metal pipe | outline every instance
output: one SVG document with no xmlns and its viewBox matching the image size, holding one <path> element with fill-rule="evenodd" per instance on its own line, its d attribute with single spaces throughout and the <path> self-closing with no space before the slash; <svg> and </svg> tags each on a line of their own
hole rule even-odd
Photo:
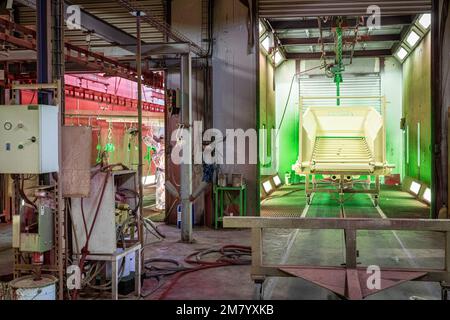
<svg viewBox="0 0 450 320">
<path fill-rule="evenodd" d="M 181 235 L 181 240 L 184 242 L 192 242 L 192 204 L 190 200 L 190 196 L 192 193 L 192 167 L 191 163 L 192 157 L 192 140 L 190 130 L 192 111 L 191 84 L 191 53 L 181 55 L 181 101 L 182 105 L 181 110 L 181 123 L 186 132 L 190 132 L 185 136 L 183 133 L 184 146 L 183 151 L 183 159 L 188 161 L 187 163 L 183 163 L 180 165 L 181 175 L 181 200 L 182 212 Z"/>
<path fill-rule="evenodd" d="M 52 78 L 51 39 L 51 34 L 49 17 L 52 17 L 51 12 L 50 0 L 37 1 L 36 16 L 36 21 L 37 61 L 37 83 L 51 83 Z M 50 104 L 52 98 L 51 93 L 39 91 L 38 94 L 38 103 L 43 104 Z"/>
<path fill-rule="evenodd" d="M 142 179 L 143 175 L 143 151 L 142 144 L 143 140 L 142 129 L 142 73 L 141 40 L 141 12 L 137 10 L 136 15 L 137 43 L 137 51 L 136 55 L 137 69 L 137 79 L 138 101 L 137 105 L 138 113 L 138 142 L 139 140 L 138 155 L 139 159 L 138 164 L 138 171 L 139 195 L 140 199 L 139 203 L 138 218 L 137 220 L 139 233 L 139 240 L 142 245 L 143 243 L 143 226 L 141 222 L 140 218 L 143 213 L 143 201 L 144 197 L 143 192 L 143 183 Z"/>
<path fill-rule="evenodd" d="M 431 144 L 431 201 L 430 218 L 438 218 L 440 208 L 444 203 L 445 199 L 442 180 L 441 177 L 443 173 L 442 170 L 443 165 L 440 160 L 441 146 L 441 127 L 440 123 L 442 106 L 441 89 L 440 81 L 441 79 L 440 68 L 441 64 L 440 57 L 441 53 L 440 30 L 439 0 L 433 0 L 431 14 L 432 15 L 431 22 L 431 89 Z"/>
<path fill-rule="evenodd" d="M 53 4 L 52 5 L 54 11 L 53 14 L 54 23 L 53 24 L 53 45 L 52 49 L 53 53 L 53 71 L 53 78 L 59 81 L 61 85 L 59 86 L 57 94 L 59 102 L 61 117 L 61 124 L 64 125 L 65 117 L 65 97 L 64 99 L 65 92 L 64 88 L 65 80 L 64 82 L 65 64 L 64 39 L 64 7 L 63 0 L 52 0 Z"/>
</svg>

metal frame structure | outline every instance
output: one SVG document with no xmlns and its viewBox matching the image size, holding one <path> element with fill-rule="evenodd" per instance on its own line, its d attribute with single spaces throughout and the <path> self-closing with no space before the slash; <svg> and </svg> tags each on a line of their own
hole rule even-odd
<svg viewBox="0 0 450 320">
<path fill-rule="evenodd" d="M 103 261 L 111 263 L 111 294 L 112 300 L 118 300 L 119 294 L 118 295 L 119 273 L 119 261 L 126 258 L 129 254 L 134 254 L 135 273 L 134 278 L 134 292 L 135 296 L 139 298 L 141 295 L 141 268 L 142 260 L 141 253 L 142 247 L 141 243 L 135 243 L 132 247 L 128 248 L 122 252 L 109 255 L 102 255 L 98 254 L 88 255 L 85 260 L 94 261 Z"/>
<path fill-rule="evenodd" d="M 267 277 L 300 277 L 328 289 L 345 298 L 352 299 L 362 299 L 367 296 L 407 281 L 423 281 L 440 282 L 442 287 L 442 297 L 447 298 L 448 283 L 450 283 L 450 220 L 402 219 L 372 219 L 350 218 L 310 218 L 256 217 L 224 217 L 224 228 L 251 228 L 252 263 L 251 270 L 251 277 L 256 282 L 257 298 L 263 298 L 263 284 Z M 381 289 L 367 289 L 361 287 L 361 280 L 367 269 L 357 265 L 357 230 L 387 230 L 443 232 L 445 236 L 444 269 L 398 268 L 381 268 Z M 265 264 L 263 260 L 263 230 L 268 228 L 292 229 L 337 230 L 344 230 L 345 238 L 345 266 L 317 266 Z"/>
<path fill-rule="evenodd" d="M 64 281 L 65 267 L 66 251 L 65 222 L 65 208 L 63 196 L 60 188 L 63 178 L 59 172 L 57 181 L 54 181 L 54 185 L 46 186 L 48 188 L 55 188 L 55 200 L 56 206 L 54 218 L 54 248 L 52 251 L 53 261 L 52 265 L 47 265 L 40 267 L 42 271 L 47 272 L 55 273 L 58 280 L 58 299 L 62 301 L 64 294 Z M 60 107 L 61 98 L 58 94 L 62 92 L 61 83 L 59 80 L 54 83 L 22 84 L 12 84 L 12 90 L 37 90 L 49 92 L 54 92 L 53 103 Z M 14 249 L 14 278 L 20 277 L 22 274 L 26 274 L 34 270 L 36 266 L 22 263 L 22 254 L 18 249 Z M 13 200 L 14 214 L 18 214 L 19 206 L 15 205 L 18 198 L 18 192 L 14 192 L 12 196 L 17 200 Z M 58 133 L 61 137 L 62 114 L 60 109 L 58 123 Z M 61 138 L 57 147 L 58 151 L 58 162 L 62 164 L 61 147 Z M 14 186 L 15 189 L 19 186 Z"/>
<path fill-rule="evenodd" d="M 160 44 L 153 45 L 145 54 L 177 54 L 180 60 L 181 115 L 179 128 L 187 131 L 187 134 L 182 133 L 183 144 L 183 159 L 192 159 L 192 135 L 191 131 L 193 111 L 192 94 L 192 55 L 195 47 L 188 39 L 185 43 L 181 42 Z M 192 165 L 189 161 L 180 165 L 181 176 L 180 187 L 181 189 L 180 196 L 182 211 L 181 236 L 181 241 L 188 243 L 193 242 L 192 232 L 193 226 L 192 213 L 192 203 L 190 199 L 192 192 Z M 141 22 L 144 21 L 151 24 L 155 21 L 151 16 L 148 16 L 145 11 L 141 11 L 137 8 L 133 7 L 128 1 L 117 1 L 123 6 L 136 14 L 137 44 L 138 95 L 138 104 L 139 140 L 142 140 L 142 117 L 141 76 L 141 62 L 143 53 L 140 39 L 141 31 Z M 140 144 L 139 155 L 140 162 L 138 168 L 139 186 L 141 197 L 143 195 L 142 172 L 142 149 Z M 174 38 L 181 41 L 186 39 L 182 36 L 178 35 L 182 38 Z M 143 202 L 141 198 L 140 205 L 142 213 L 142 206 Z M 184 154 L 185 150 L 188 154 Z"/>
<path fill-rule="evenodd" d="M 373 195 L 374 205 L 377 206 L 380 192 L 380 172 L 383 173 L 392 166 L 387 165 L 383 170 L 376 170 L 373 172 L 354 170 L 340 170 L 336 171 L 322 170 L 313 173 L 312 170 L 305 172 L 305 190 L 307 198 L 307 203 L 311 205 L 312 194 L 316 192 L 333 193 L 338 193 L 339 197 L 339 203 L 343 205 L 344 199 L 344 194 L 348 193 L 350 194 L 361 193 Z M 385 96 L 356 96 L 352 97 L 344 96 L 325 96 L 316 97 L 312 96 L 308 97 L 301 96 L 299 103 L 300 116 L 299 123 L 299 141 L 303 144 L 303 119 L 305 100 L 343 100 L 347 99 L 358 100 L 366 99 L 371 100 L 381 100 L 381 115 L 383 119 L 382 136 L 382 158 L 385 162 L 386 156 L 386 129 L 385 122 L 387 101 Z M 316 175 L 332 175 L 331 179 L 325 180 L 318 180 Z M 359 176 L 361 175 L 368 176 L 368 180 L 353 180 L 353 176 Z M 356 183 L 362 183 L 366 185 L 363 189 L 354 189 L 353 186 Z M 375 188 L 371 190 L 371 176 L 375 176 Z M 318 186 L 326 183 L 330 186 L 330 182 L 334 189 Z M 335 108 L 345 109 L 345 106 L 339 106 Z M 316 109 L 322 106 L 315 106 Z M 299 157 L 299 162 L 303 160 Z M 312 188 L 309 186 L 312 182 Z"/>
<path fill-rule="evenodd" d="M 137 69 L 113 59 L 80 47 L 78 47 L 66 42 L 64 44 L 65 58 L 66 62 L 72 62 L 85 68 L 102 72 L 112 76 L 117 76 L 136 81 L 138 72 Z M 35 51 L 39 50 L 37 42 L 37 35 L 36 31 L 28 28 L 16 23 L 0 18 L 0 40 L 21 48 Z M 142 72 L 143 78 L 143 84 L 162 89 L 163 87 L 163 76 L 154 72 Z"/>
<path fill-rule="evenodd" d="M 181 43 L 185 43 L 189 44 L 190 51 L 200 57 L 203 57 L 207 55 L 207 52 L 193 41 L 180 32 L 174 29 L 172 26 L 165 22 L 160 21 L 154 17 L 153 17 L 152 13 L 142 9 L 139 4 L 134 1 L 122 0 L 116 0 L 120 5 L 131 13 L 140 13 L 140 20 L 144 21 L 161 32 L 169 38 L 177 42 Z"/>
</svg>

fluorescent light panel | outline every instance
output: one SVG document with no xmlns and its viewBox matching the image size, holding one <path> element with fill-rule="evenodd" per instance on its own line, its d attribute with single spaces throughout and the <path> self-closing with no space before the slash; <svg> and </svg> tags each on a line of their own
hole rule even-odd
<svg viewBox="0 0 450 320">
<path fill-rule="evenodd" d="M 262 35 L 264 33 L 265 29 L 262 23 L 260 21 L 259 24 L 259 34 Z"/>
<path fill-rule="evenodd" d="M 406 57 L 408 53 L 405 48 L 401 47 L 400 47 L 396 54 L 397 57 L 401 60 L 402 60 Z"/>
<path fill-rule="evenodd" d="M 265 194 L 269 194 L 272 190 L 272 185 L 270 181 L 271 180 L 268 180 L 264 182 L 263 185 L 264 191 L 267 193 Z"/>
<path fill-rule="evenodd" d="M 276 66 L 277 65 L 281 62 L 282 62 L 283 58 L 282 54 L 278 51 L 277 51 L 274 56 L 274 61 Z"/>
<path fill-rule="evenodd" d="M 411 31 L 408 36 L 407 35 L 406 41 L 409 45 L 410 47 L 414 47 L 419 40 L 420 40 L 420 36 L 413 30 L 411 30 Z"/>
<path fill-rule="evenodd" d="M 416 195 L 418 195 L 420 191 L 421 185 L 418 183 L 414 181 L 413 180 L 410 187 L 410 191 Z"/>
<path fill-rule="evenodd" d="M 277 175 L 276 174 L 273 178 L 274 185 L 277 187 L 281 186 L 282 183 L 280 177 Z"/>
<path fill-rule="evenodd" d="M 264 49 L 268 52 L 269 52 L 270 46 L 270 38 L 271 37 L 267 36 L 262 40 L 261 44 Z"/>
<path fill-rule="evenodd" d="M 426 188 L 426 189 L 423 195 L 423 199 L 428 203 L 431 203 L 431 190 L 430 188 Z"/>
<path fill-rule="evenodd" d="M 428 29 L 430 27 L 431 23 L 431 15 L 430 13 L 426 13 L 421 16 L 418 21 L 419 25 L 425 29 Z"/>
</svg>

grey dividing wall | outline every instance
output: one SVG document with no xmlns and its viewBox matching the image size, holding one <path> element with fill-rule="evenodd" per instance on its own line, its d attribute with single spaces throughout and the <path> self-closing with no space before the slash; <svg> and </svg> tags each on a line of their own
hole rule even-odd
<svg viewBox="0 0 450 320">
<path fill-rule="evenodd" d="M 202 0 L 172 0 L 171 14 L 172 26 L 197 44 L 201 46 Z M 205 83 L 204 62 L 197 60 L 192 60 L 192 113 L 191 117 L 192 121 L 200 121 L 204 119 L 205 97 Z M 206 207 L 204 197 L 200 196 L 193 203 L 195 215 L 194 224 L 203 224 L 205 218 L 205 214 L 210 214 L 211 209 Z M 171 89 L 180 89 L 180 73 L 179 64 L 169 67 L 167 74 L 167 87 Z M 176 212 L 179 201 L 166 192 L 166 205 L 170 223 L 176 223 Z M 169 158 L 166 178 L 176 186 L 180 183 L 179 165 L 174 165 Z M 201 183 L 203 175 L 201 165 L 194 164 L 192 181 L 193 189 Z M 166 138 L 170 139 L 170 135 L 177 127 L 180 121 L 179 116 L 171 116 L 166 124 L 169 136 Z M 170 151 L 176 142 L 171 142 L 171 147 L 167 147 L 165 151 Z"/>
<path fill-rule="evenodd" d="M 216 0 L 214 11 L 214 30 L 215 44 L 212 62 L 213 68 L 213 127 L 221 131 L 225 135 L 227 129 L 257 129 L 257 69 L 258 49 L 254 48 L 252 53 L 248 53 L 248 31 L 247 27 L 248 9 L 238 0 Z M 242 174 L 247 184 L 247 214 L 252 215 L 258 214 L 257 195 L 258 190 L 257 185 L 258 166 L 254 164 L 248 164 L 248 156 L 245 164 L 225 164 L 220 167 L 223 173 L 238 173 Z M 248 142 L 245 149 L 248 154 Z"/>
<path fill-rule="evenodd" d="M 441 142 L 441 157 L 443 165 L 442 171 L 444 176 L 443 183 L 443 193 L 447 195 L 448 189 L 448 110 L 450 107 L 450 5 L 446 12 L 447 20 L 442 29 L 443 31 L 441 49 L 441 80 L 442 104 L 441 121 L 442 125 Z M 442 18 L 444 9 L 442 0 L 440 2 L 440 12 Z M 449 203 L 448 197 L 444 201 L 448 209 Z M 442 25 L 445 22 L 441 21 Z"/>
</svg>

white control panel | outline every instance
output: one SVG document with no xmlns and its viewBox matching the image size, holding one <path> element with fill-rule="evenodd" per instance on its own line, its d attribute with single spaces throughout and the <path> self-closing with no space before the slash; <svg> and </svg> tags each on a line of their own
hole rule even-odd
<svg viewBox="0 0 450 320">
<path fill-rule="evenodd" d="M 58 107 L 54 106 L 40 105 L 0 105 L 0 173 L 7 174 L 37 174 L 55 172 L 59 171 L 58 158 Z"/>
</svg>

